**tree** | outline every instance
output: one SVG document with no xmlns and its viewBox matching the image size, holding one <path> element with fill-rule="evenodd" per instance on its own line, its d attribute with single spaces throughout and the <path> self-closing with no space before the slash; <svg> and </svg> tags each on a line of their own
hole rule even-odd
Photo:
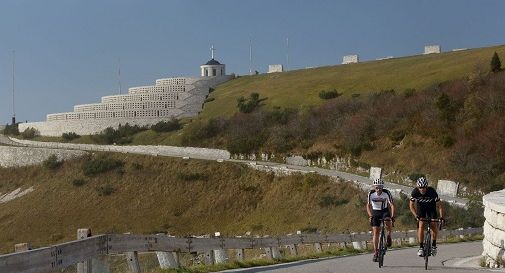
<svg viewBox="0 0 505 273">
<path fill-rule="evenodd" d="M 495 51 L 494 53 L 491 62 L 491 71 L 494 72 L 499 72 L 501 69 L 501 62 L 499 57 L 497 53 Z"/>
</svg>

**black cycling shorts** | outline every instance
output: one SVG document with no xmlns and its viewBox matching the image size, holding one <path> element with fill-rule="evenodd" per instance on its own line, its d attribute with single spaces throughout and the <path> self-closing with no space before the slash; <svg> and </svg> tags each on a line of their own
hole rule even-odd
<svg viewBox="0 0 505 273">
<path fill-rule="evenodd" d="M 372 210 L 372 217 L 371 226 L 374 227 L 380 227 L 381 218 L 387 219 L 385 218 L 390 218 L 391 216 L 389 209 L 384 209 L 382 210 Z"/>
<path fill-rule="evenodd" d="M 427 218 L 436 219 L 438 218 L 437 213 L 436 207 L 428 207 L 418 206 L 416 212 L 418 217 L 423 218 Z"/>
</svg>

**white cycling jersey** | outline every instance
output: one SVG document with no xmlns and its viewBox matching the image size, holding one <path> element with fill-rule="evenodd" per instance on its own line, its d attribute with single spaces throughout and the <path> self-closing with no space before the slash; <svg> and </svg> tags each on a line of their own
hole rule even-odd
<svg viewBox="0 0 505 273">
<path fill-rule="evenodd" d="M 371 204 L 373 210 L 383 210 L 388 208 L 389 204 L 389 203 L 393 203 L 393 198 L 391 194 L 387 189 L 383 189 L 381 194 L 379 195 L 378 195 L 376 190 L 374 189 L 369 192 L 368 197 L 368 204 Z"/>
</svg>

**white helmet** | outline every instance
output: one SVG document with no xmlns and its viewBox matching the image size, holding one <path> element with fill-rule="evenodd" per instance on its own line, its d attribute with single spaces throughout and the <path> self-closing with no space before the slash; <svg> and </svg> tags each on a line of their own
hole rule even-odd
<svg viewBox="0 0 505 273">
<path fill-rule="evenodd" d="M 383 187 L 384 185 L 384 181 L 380 178 L 375 179 L 373 180 L 373 184 L 374 186 L 378 186 Z"/>
<path fill-rule="evenodd" d="M 427 187 L 428 185 L 428 181 L 425 177 L 422 177 L 418 178 L 416 183 L 417 187 Z"/>
</svg>

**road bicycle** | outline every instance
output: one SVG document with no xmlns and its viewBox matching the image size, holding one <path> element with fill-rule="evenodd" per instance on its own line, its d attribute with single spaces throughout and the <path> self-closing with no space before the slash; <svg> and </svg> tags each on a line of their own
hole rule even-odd
<svg viewBox="0 0 505 273">
<path fill-rule="evenodd" d="M 378 256 L 377 256 L 379 267 L 380 269 L 383 265 L 384 259 L 384 255 L 386 254 L 387 248 L 387 240 L 385 228 L 385 223 L 386 221 L 390 221 L 392 222 L 392 226 L 394 226 L 394 222 L 389 218 L 387 219 L 381 218 L 380 221 L 381 225 L 380 226 L 380 233 L 378 249 Z"/>
<path fill-rule="evenodd" d="M 423 250 L 423 255 L 425 263 L 425 270 L 429 269 L 428 268 L 428 262 L 429 258 L 432 254 L 432 249 L 431 228 L 431 223 L 434 222 L 438 222 L 438 228 L 440 231 L 442 227 L 442 223 L 443 222 L 438 219 L 424 218 L 420 218 L 419 221 L 422 221 L 427 223 L 425 229 L 424 243 Z"/>
</svg>

